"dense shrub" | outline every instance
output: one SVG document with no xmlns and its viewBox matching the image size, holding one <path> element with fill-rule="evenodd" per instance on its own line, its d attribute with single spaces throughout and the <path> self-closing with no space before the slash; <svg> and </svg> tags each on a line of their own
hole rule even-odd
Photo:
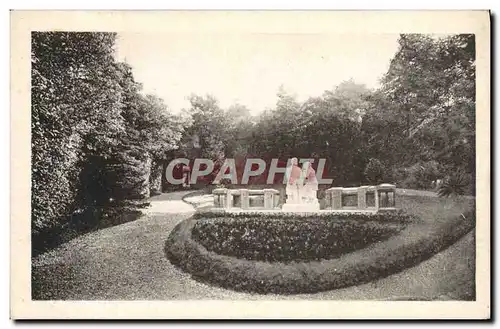
<svg viewBox="0 0 500 329">
<path fill-rule="evenodd" d="M 382 243 L 375 243 L 363 249 L 346 254 L 339 258 L 320 261 L 298 262 L 289 263 L 252 261 L 218 254 L 209 250 L 192 238 L 191 233 L 196 220 L 188 219 L 177 225 L 166 242 L 165 251 L 168 258 L 174 265 L 178 266 L 198 280 L 234 290 L 267 294 L 271 293 L 282 294 L 312 293 L 366 283 L 376 279 L 384 277 L 420 263 L 453 243 L 474 227 L 475 213 L 469 211 L 458 218 L 452 217 L 436 221 L 431 225 L 419 223 L 410 224 L 407 228 Z"/>
<path fill-rule="evenodd" d="M 63 224 L 75 206 L 77 190 L 77 179 L 80 169 L 78 164 L 84 157 L 81 150 L 85 142 L 83 136 L 98 131 L 102 141 L 114 132 L 115 125 L 109 120 L 114 116 L 118 118 L 119 105 L 118 86 L 112 82 L 112 45 L 116 35 L 112 33 L 69 33 L 36 32 L 32 34 L 31 109 L 32 199 L 32 230 L 36 234 Z"/>
<path fill-rule="evenodd" d="M 384 240 L 401 230 L 404 226 L 393 223 L 389 224 L 371 220 L 347 218 L 340 216 L 334 216 L 341 218 L 322 217 L 290 218 L 251 217 L 225 218 L 214 218 L 207 220 L 198 220 L 193 229 L 193 238 L 209 250 L 221 254 L 252 260 L 289 262 L 290 261 L 315 260 L 334 258 L 357 249 L 363 248 L 372 243 Z"/>
<path fill-rule="evenodd" d="M 385 177 L 385 169 L 381 161 L 375 158 L 370 158 L 367 165 L 366 166 L 364 172 L 365 179 L 366 179 L 368 183 L 376 185 L 382 183 Z"/>
<path fill-rule="evenodd" d="M 457 172 L 447 177 L 446 178 L 443 183 L 438 189 L 438 195 L 441 197 L 447 197 L 455 195 L 464 195 L 465 193 L 470 191 L 470 179 L 465 173 L 461 172 Z"/>
</svg>

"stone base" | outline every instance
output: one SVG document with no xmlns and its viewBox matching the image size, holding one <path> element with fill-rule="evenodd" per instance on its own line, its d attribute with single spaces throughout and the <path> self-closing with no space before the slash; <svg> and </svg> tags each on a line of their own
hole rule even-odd
<svg viewBox="0 0 500 329">
<path fill-rule="evenodd" d="M 316 201 L 315 203 L 301 204 L 285 204 L 283 205 L 281 210 L 285 212 L 319 212 L 320 210 L 320 206 L 318 202 Z"/>
</svg>

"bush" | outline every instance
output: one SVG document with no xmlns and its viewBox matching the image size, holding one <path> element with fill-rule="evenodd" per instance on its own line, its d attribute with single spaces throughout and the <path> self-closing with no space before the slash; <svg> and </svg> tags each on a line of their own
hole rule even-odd
<svg viewBox="0 0 500 329">
<path fill-rule="evenodd" d="M 192 238 L 191 233 L 197 221 L 189 218 L 177 225 L 171 233 L 165 245 L 165 251 L 168 258 L 173 264 L 192 274 L 195 279 L 238 291 L 243 291 L 267 294 L 271 293 L 282 294 L 312 293 L 366 283 L 392 274 L 419 263 L 452 244 L 474 227 L 475 212 L 469 212 L 458 218 L 452 217 L 445 220 L 436 220 L 433 225 L 411 224 L 400 233 L 381 243 L 375 243 L 363 249 L 346 254 L 339 258 L 320 261 L 298 262 L 291 263 L 252 261 L 218 254 L 207 249 Z"/>
<path fill-rule="evenodd" d="M 371 184 L 378 184 L 382 183 L 385 177 L 384 176 L 385 169 L 381 162 L 377 159 L 371 157 L 364 171 L 365 179 Z"/>
<path fill-rule="evenodd" d="M 418 163 L 408 168 L 399 169 L 396 174 L 399 185 L 405 188 L 420 189 L 429 189 L 434 181 L 441 178 L 443 170 L 440 166 L 436 161 L 427 161 L 429 162 Z"/>
<path fill-rule="evenodd" d="M 201 219 L 197 221 L 192 232 L 193 238 L 210 251 L 225 255 L 252 260 L 289 262 L 294 261 L 329 259 L 367 246 L 372 243 L 384 240 L 403 229 L 403 225 L 383 223 L 371 220 L 358 220 L 344 217 L 338 218 L 288 218 L 284 219 L 247 217 L 234 219 L 228 218 Z"/>
<path fill-rule="evenodd" d="M 470 190 L 470 183 L 469 179 L 465 173 L 459 172 L 447 177 L 446 178 L 443 183 L 438 189 L 438 195 L 441 197 L 446 197 L 459 195 L 463 195 Z"/>
</svg>

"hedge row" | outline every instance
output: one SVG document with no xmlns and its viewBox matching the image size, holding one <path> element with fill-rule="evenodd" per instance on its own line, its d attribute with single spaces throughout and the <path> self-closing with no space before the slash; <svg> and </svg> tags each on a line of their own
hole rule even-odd
<svg viewBox="0 0 500 329">
<path fill-rule="evenodd" d="M 360 221 L 374 221 L 384 223 L 411 223 L 419 220 L 417 217 L 400 209 L 396 211 L 381 211 L 375 214 L 365 213 L 361 212 L 355 213 L 331 213 L 327 212 L 313 213 L 299 213 L 276 211 L 278 212 L 253 212 L 249 211 L 245 212 L 233 212 L 215 211 L 212 209 L 198 211 L 193 217 L 195 219 L 218 219 L 222 218 L 237 219 L 243 219 L 248 218 L 250 214 L 252 218 L 259 219 L 273 219 L 280 220 L 285 219 L 287 220 L 295 218 L 302 220 L 305 218 L 323 219 L 327 219 L 332 221 L 341 220 L 348 218 L 351 220 Z"/>
<path fill-rule="evenodd" d="M 381 243 L 375 243 L 363 249 L 344 255 L 339 258 L 320 261 L 300 262 L 291 263 L 252 261 L 218 254 L 208 250 L 192 238 L 191 233 L 196 223 L 195 219 L 188 219 L 178 224 L 172 232 L 165 245 L 165 251 L 168 258 L 172 263 L 190 274 L 196 279 L 229 289 L 266 294 L 271 293 L 282 294 L 312 293 L 362 284 L 384 277 L 420 263 L 452 244 L 474 227 L 475 213 L 469 212 L 457 218 L 447 218 L 447 220 L 438 220 L 432 225 L 415 223 L 410 225 L 400 233 Z"/>
<path fill-rule="evenodd" d="M 192 237 L 210 251 L 233 257 L 272 262 L 279 261 L 283 262 L 317 260 L 334 258 L 346 253 L 363 248 L 372 243 L 382 241 L 397 233 L 404 228 L 404 224 L 387 223 L 370 220 L 351 219 L 350 216 L 342 217 L 334 220 L 330 217 L 325 216 L 320 218 L 313 217 L 303 218 L 285 218 L 285 219 L 245 217 L 230 218 L 224 217 L 198 220 L 192 229 Z"/>
</svg>

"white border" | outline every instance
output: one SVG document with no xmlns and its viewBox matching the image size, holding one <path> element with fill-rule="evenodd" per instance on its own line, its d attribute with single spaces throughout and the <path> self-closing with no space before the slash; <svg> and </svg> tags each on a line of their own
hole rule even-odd
<svg viewBox="0 0 500 329">
<path fill-rule="evenodd" d="M 26 189 L 29 185 L 29 142 L 29 119 L 25 119 L 29 111 L 29 98 L 25 96 L 29 88 L 29 54 L 25 51 L 30 29 L 48 30 L 63 26 L 75 30 L 118 30 L 133 26 L 140 30 L 158 31 L 158 26 L 171 33 L 189 33 L 196 32 L 194 25 L 188 24 L 181 11 L 176 19 L 170 16 L 171 25 L 162 25 L 164 17 L 122 12 L 118 15 L 94 12 L 84 14 L 75 12 L 56 14 L 50 12 L 38 13 L 23 12 L 14 22 L 12 33 L 12 71 L 17 73 L 12 76 L 11 104 L 12 114 L 11 122 L 12 144 L 11 165 L 16 165 L 17 171 L 12 173 L 11 194 L 12 198 L 11 233 L 12 316 L 16 318 L 139 318 L 301 318 L 305 317 L 350 319 L 357 318 L 425 318 L 429 317 L 452 318 L 486 317 L 488 313 L 489 297 L 489 234 L 489 201 L 489 27 L 485 26 L 485 12 L 343 12 L 339 13 L 315 12 L 300 13 L 295 11 L 286 13 L 286 19 L 276 17 L 277 12 L 255 13 L 236 12 L 217 18 L 217 12 L 190 12 L 190 19 L 206 19 L 217 24 L 204 24 L 204 30 L 241 32 L 246 30 L 297 33 L 318 30 L 324 32 L 335 27 L 335 32 L 350 33 L 379 32 L 415 32 L 426 33 L 475 32 L 478 45 L 477 83 L 478 91 L 478 123 L 482 126 L 477 131 L 477 152 L 482 161 L 478 165 L 478 175 L 482 176 L 478 183 L 479 194 L 478 213 L 478 277 L 488 283 L 486 289 L 478 283 L 478 302 L 336 302 L 330 301 L 242 302 L 238 301 L 156 302 L 30 302 L 29 297 L 29 259 L 24 251 L 29 244 L 29 231 L 25 230 L 29 222 L 29 193 Z M 254 23 L 257 14 L 259 25 Z M 483 256 L 479 257 L 479 250 Z"/>
</svg>

